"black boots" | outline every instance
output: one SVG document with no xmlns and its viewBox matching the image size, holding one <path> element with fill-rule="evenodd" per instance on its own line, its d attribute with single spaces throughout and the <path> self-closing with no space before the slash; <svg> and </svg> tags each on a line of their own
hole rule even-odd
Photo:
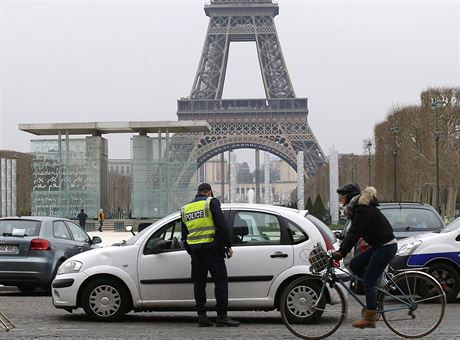
<svg viewBox="0 0 460 340">
<path fill-rule="evenodd" d="M 215 322 L 216 323 L 216 327 L 225 327 L 223 326 L 232 327 L 238 327 L 240 324 L 240 322 L 232 319 L 226 316 L 222 317 L 223 316 L 218 316 Z"/>
<path fill-rule="evenodd" d="M 198 323 L 199 327 L 208 327 L 213 326 L 213 324 L 211 320 L 205 315 L 199 315 L 198 318 Z"/>
<path fill-rule="evenodd" d="M 226 316 L 218 316 L 215 322 L 217 328 L 218 327 L 226 327 L 224 326 L 231 327 L 238 327 L 240 324 L 240 322 L 232 319 Z M 213 326 L 213 322 L 205 315 L 199 315 L 198 318 L 198 326 L 201 327 L 208 327 Z"/>
</svg>

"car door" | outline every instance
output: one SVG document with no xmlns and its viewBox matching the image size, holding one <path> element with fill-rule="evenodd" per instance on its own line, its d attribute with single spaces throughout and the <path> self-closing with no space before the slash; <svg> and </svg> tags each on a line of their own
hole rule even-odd
<svg viewBox="0 0 460 340">
<path fill-rule="evenodd" d="M 142 300 L 147 305 L 156 301 L 165 300 L 188 300 L 184 305 L 194 306 L 194 300 L 193 287 L 191 277 L 191 262 L 190 257 L 183 247 L 181 240 L 181 222 L 179 217 L 167 223 L 163 226 L 155 231 L 142 245 L 139 253 L 138 268 L 139 285 Z M 156 254 L 151 253 L 152 247 L 162 240 L 168 241 L 168 249 Z"/>
<path fill-rule="evenodd" d="M 293 265 L 293 246 L 288 242 L 287 233 L 282 226 L 281 219 L 278 215 L 264 211 L 238 210 L 233 212 L 230 225 L 232 229 L 234 248 L 234 254 L 232 258 L 226 261 L 227 269 L 229 280 L 229 299 L 254 298 L 262 298 L 267 296 L 271 285 L 274 279 L 281 273 Z"/>
<path fill-rule="evenodd" d="M 72 236 L 69 229 L 64 221 L 60 220 L 55 220 L 57 221 L 53 221 L 53 234 L 54 240 L 53 245 L 55 246 L 58 257 L 64 256 L 65 258 L 69 258 L 80 252 L 78 248 L 79 244 L 73 240 Z"/>
</svg>

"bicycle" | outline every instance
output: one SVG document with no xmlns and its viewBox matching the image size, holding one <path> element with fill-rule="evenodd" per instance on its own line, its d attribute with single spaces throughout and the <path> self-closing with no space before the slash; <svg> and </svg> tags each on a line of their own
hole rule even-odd
<svg viewBox="0 0 460 340">
<path fill-rule="evenodd" d="M 364 312 L 366 305 L 346 284 L 351 278 L 362 280 L 341 268 L 335 266 L 331 255 L 318 245 L 313 248 L 309 256 L 312 274 L 298 278 L 288 285 L 281 297 L 281 314 L 283 322 L 290 332 L 302 339 L 323 339 L 333 334 L 341 325 L 347 315 L 348 305 L 344 292 L 348 292 L 362 307 Z M 382 317 L 384 322 L 393 332 L 402 337 L 409 338 L 418 338 L 428 335 L 438 327 L 442 320 L 445 312 L 446 298 L 444 291 L 438 281 L 428 274 L 420 271 L 408 270 L 403 270 L 393 274 L 385 272 L 383 288 L 377 287 L 379 293 L 376 320 Z M 318 280 L 318 289 L 312 289 L 311 280 Z"/>
</svg>

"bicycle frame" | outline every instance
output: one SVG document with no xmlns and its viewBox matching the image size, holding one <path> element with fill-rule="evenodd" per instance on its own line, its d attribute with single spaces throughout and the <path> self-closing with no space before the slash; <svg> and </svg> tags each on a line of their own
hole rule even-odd
<svg viewBox="0 0 460 340">
<path fill-rule="evenodd" d="M 316 308 L 323 297 L 325 293 L 327 284 L 332 285 L 336 283 L 340 284 L 364 309 L 367 307 L 364 301 L 354 292 L 346 285 L 347 280 L 345 281 L 336 275 L 335 271 L 336 269 L 340 271 L 348 277 L 346 278 L 356 279 L 363 282 L 363 280 L 349 272 L 344 270 L 341 268 L 335 268 L 332 266 L 332 262 L 330 262 L 326 269 L 326 272 L 322 275 L 322 279 L 323 283 L 321 289 L 320 294 L 317 301 L 312 308 Z M 384 290 L 377 286 L 376 287 L 380 294 L 386 294 L 406 305 L 395 308 L 383 309 L 377 309 L 376 313 L 383 313 L 392 311 L 405 309 L 409 306 L 413 305 L 413 301 L 408 298 L 404 299 L 394 295 L 389 292 Z M 393 282 L 397 288 L 397 289 L 405 298 L 406 295 L 393 279 L 394 275 L 384 272 L 385 277 L 387 280 L 387 282 Z"/>
</svg>

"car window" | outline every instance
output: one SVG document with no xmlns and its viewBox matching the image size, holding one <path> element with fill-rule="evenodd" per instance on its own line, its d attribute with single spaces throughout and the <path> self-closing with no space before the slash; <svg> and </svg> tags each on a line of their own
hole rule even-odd
<svg viewBox="0 0 460 340">
<path fill-rule="evenodd" d="M 436 215 L 434 212 L 428 209 L 410 208 L 405 208 L 403 209 L 398 208 L 394 209 L 381 209 L 382 212 L 389 221 L 392 226 L 394 231 L 398 232 L 405 231 L 428 231 L 437 230 L 443 227 L 442 222 Z"/>
<path fill-rule="evenodd" d="M 446 232 L 450 232 L 452 231 L 460 228 L 460 218 L 459 218 L 455 220 L 440 232 L 444 233 Z"/>
<path fill-rule="evenodd" d="M 252 245 L 275 244 L 281 244 L 281 226 L 278 218 L 274 215 L 266 213 L 245 211 L 240 211 L 235 214 L 232 228 L 233 240 L 235 245 Z"/>
<path fill-rule="evenodd" d="M 180 240 L 181 240 L 181 219 L 176 220 L 169 223 L 165 226 L 156 231 L 147 241 L 143 251 L 144 255 L 151 254 L 154 246 L 161 240 L 167 240 L 172 241 L 168 244 L 169 246 L 169 250 L 179 250 L 184 249 L 183 244 Z"/>
<path fill-rule="evenodd" d="M 69 227 L 73 236 L 73 238 L 75 241 L 84 242 L 89 242 L 90 240 L 89 236 L 83 231 L 83 229 L 74 223 L 68 221 L 67 224 Z"/>
<path fill-rule="evenodd" d="M 63 221 L 54 221 L 53 224 L 53 234 L 55 238 L 66 239 L 72 239 L 70 233 L 65 224 Z"/>
<path fill-rule="evenodd" d="M 286 219 L 285 220 L 288 226 L 288 230 L 294 244 L 302 243 L 303 242 L 307 240 L 308 240 L 308 236 L 301 230 L 301 228 L 291 221 Z"/>
<path fill-rule="evenodd" d="M 18 219 L 16 220 L 0 220 L 0 236 L 4 236 L 11 235 L 14 229 L 25 229 L 25 236 L 38 236 L 40 232 L 41 223 L 40 221 L 26 220 Z"/>
</svg>

